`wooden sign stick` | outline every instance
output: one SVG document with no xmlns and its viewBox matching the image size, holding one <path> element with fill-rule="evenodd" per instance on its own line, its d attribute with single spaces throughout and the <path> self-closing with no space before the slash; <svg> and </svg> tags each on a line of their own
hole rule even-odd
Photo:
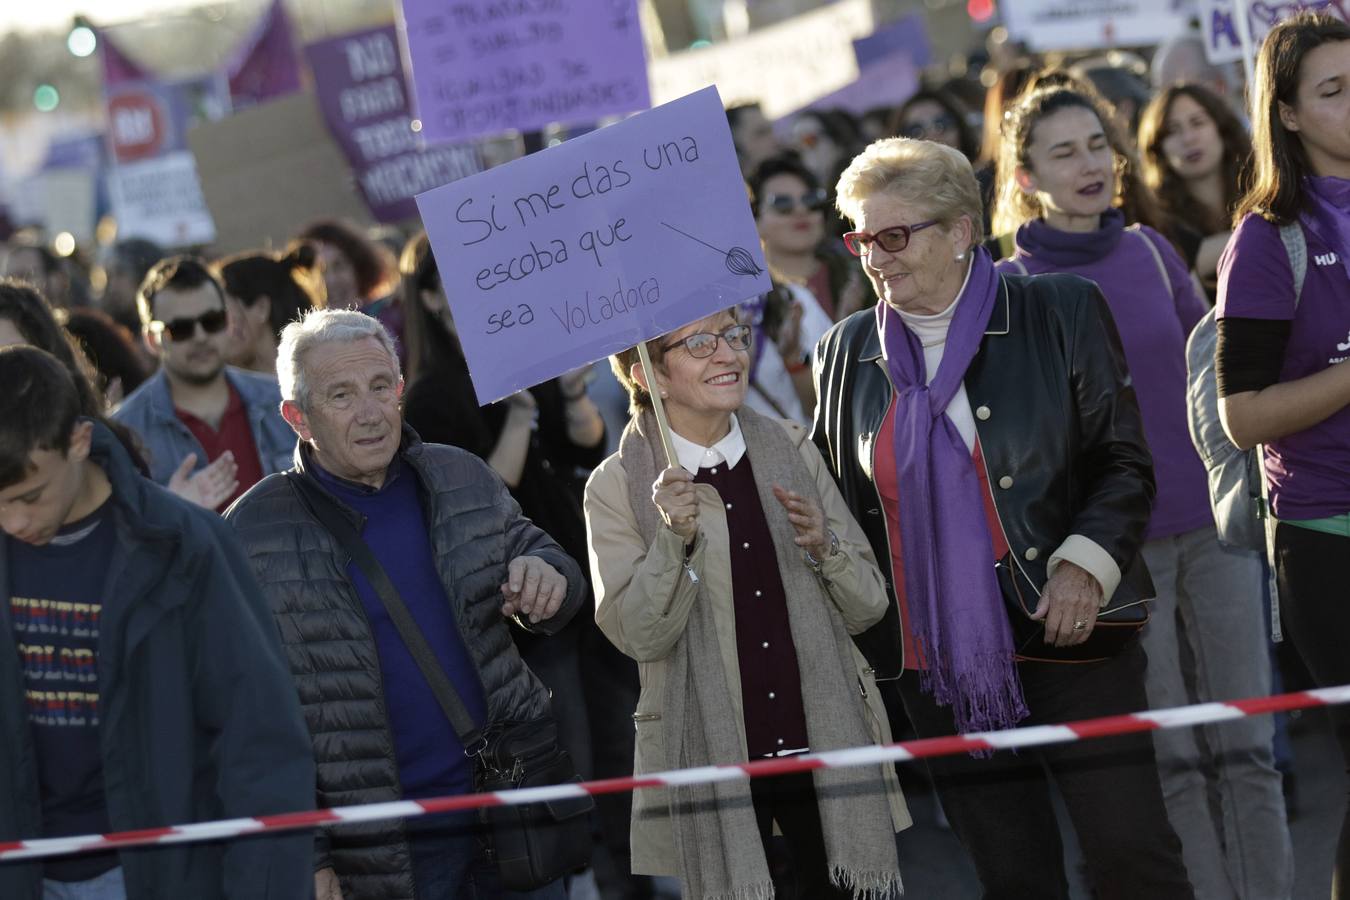
<svg viewBox="0 0 1350 900">
<path fill-rule="evenodd" d="M 662 442 L 667 457 L 668 467 L 679 466 L 677 455 L 671 438 L 669 425 L 665 412 L 659 389 L 656 389 L 656 381 L 653 367 L 645 341 L 639 343 L 636 347 L 645 376 L 649 391 Z"/>
</svg>

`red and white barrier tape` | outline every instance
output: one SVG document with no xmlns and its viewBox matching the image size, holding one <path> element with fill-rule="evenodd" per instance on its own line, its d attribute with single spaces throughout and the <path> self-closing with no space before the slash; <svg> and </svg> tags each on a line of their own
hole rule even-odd
<svg viewBox="0 0 1350 900">
<path fill-rule="evenodd" d="M 1202 704 L 1066 723 L 916 740 L 888 745 L 862 747 L 738 764 L 711 766 L 573 784 L 355 806 L 182 825 L 98 835 L 0 842 L 0 861 L 37 858 L 128 847 L 196 842 L 333 824 L 420 817 L 424 815 L 614 793 L 654 787 L 689 785 L 802 772 L 823 768 L 839 768 L 904 761 L 976 751 L 1024 748 L 1146 731 L 1185 727 L 1297 709 L 1350 703 L 1350 685 L 1259 698 Z"/>
</svg>

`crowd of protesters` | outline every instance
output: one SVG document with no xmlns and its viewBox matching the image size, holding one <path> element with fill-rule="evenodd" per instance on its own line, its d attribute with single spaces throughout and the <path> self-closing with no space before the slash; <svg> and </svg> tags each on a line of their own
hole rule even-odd
<svg viewBox="0 0 1350 900">
<path fill-rule="evenodd" d="M 480 408 L 430 242 L 418 230 L 398 249 L 346 221 L 311 222 L 283 249 L 212 257 L 126 237 L 86 267 L 24 231 L 0 248 L 0 604 L 17 652 L 0 654 L 0 840 L 76 835 L 474 791 L 473 753 L 441 701 L 446 681 L 477 726 L 551 718 L 580 778 L 621 776 L 1270 694 L 1280 683 L 1269 627 L 1282 629 L 1316 685 L 1350 683 L 1350 622 L 1337 569 L 1350 547 L 1350 281 L 1350 25 L 1306 13 L 1276 27 L 1262 45 L 1245 103 L 1237 73 L 1205 64 L 1196 39 L 1177 39 L 1144 61 L 1115 54 L 1050 68 L 1022 59 L 989 83 L 927 85 L 894 110 L 808 110 L 777 126 L 752 102 L 726 110 L 774 289 L 649 342 L 650 370 L 634 349 Z M 1054 798 L 1061 797 L 1096 899 L 1283 900 L 1293 893 L 1288 738 L 1271 716 L 1020 752 L 934 758 L 925 771 L 988 899 L 1068 900 L 1069 887 Z M 597 797 L 592 868 L 605 900 L 664 897 L 675 881 L 686 898 L 899 897 L 909 809 L 889 764 Z M 566 879 L 508 891 L 480 820 L 463 813 L 232 840 L 0 864 L 0 896 L 17 900 L 566 898 Z M 1343 825 L 1332 868 L 1332 897 L 1350 896 L 1350 824 Z M 1350 767 L 1350 713 L 1335 707 L 1331 722 Z"/>
</svg>

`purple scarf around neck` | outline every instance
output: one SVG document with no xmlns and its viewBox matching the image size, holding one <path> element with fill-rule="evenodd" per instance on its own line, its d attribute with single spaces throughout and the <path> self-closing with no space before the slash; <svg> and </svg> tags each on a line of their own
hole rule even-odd
<svg viewBox="0 0 1350 900">
<path fill-rule="evenodd" d="M 883 301 L 876 305 L 877 323 L 888 371 L 897 393 L 894 427 L 894 448 L 900 499 L 899 510 L 907 603 L 911 626 L 928 664 L 921 683 L 940 705 L 951 706 L 959 732 L 994 730 L 1009 727 L 1028 715 L 1015 666 L 1011 627 L 993 566 L 993 545 L 986 518 L 983 495 L 974 462 L 958 430 L 944 411 L 956 394 L 981 343 L 999 291 L 999 280 L 987 251 L 977 247 L 966 287 L 960 296 L 937 373 L 929 385 L 921 341 Z"/>
<path fill-rule="evenodd" d="M 1089 265 L 1107 256 L 1120 242 L 1125 226 L 1124 214 L 1119 209 L 1111 208 L 1102 214 L 1099 227 L 1091 232 L 1072 232 L 1056 229 L 1040 218 L 1030 220 L 1018 228 L 1016 235 L 1016 245 L 1033 258 L 1047 262 L 1053 266 L 1069 268 Z"/>
<path fill-rule="evenodd" d="M 1348 277 L 1350 277 L 1350 180 L 1328 176 L 1308 176 L 1304 182 L 1309 211 L 1300 217 L 1303 223 L 1324 243 L 1335 251 Z"/>
</svg>

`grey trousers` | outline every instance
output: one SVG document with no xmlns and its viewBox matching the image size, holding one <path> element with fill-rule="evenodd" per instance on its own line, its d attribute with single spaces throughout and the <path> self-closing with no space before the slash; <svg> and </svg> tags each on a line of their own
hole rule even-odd
<svg viewBox="0 0 1350 900">
<path fill-rule="evenodd" d="M 1268 715 L 1220 722 L 1197 729 L 1174 729 L 1155 732 L 1155 748 L 1168 816 L 1182 842 L 1185 861 L 1199 900 L 1287 900 L 1293 884 L 1292 854 L 1280 777 L 1273 762 L 1273 719 Z M 1142 637 L 1148 660 L 1145 684 L 1151 709 L 1269 695 L 1271 678 L 1260 560 L 1253 555 L 1225 549 L 1218 541 L 1213 527 L 1147 542 L 1141 550 L 1158 592 Z M 1220 815 L 1212 811 L 1206 769 L 1214 774 Z"/>
</svg>

